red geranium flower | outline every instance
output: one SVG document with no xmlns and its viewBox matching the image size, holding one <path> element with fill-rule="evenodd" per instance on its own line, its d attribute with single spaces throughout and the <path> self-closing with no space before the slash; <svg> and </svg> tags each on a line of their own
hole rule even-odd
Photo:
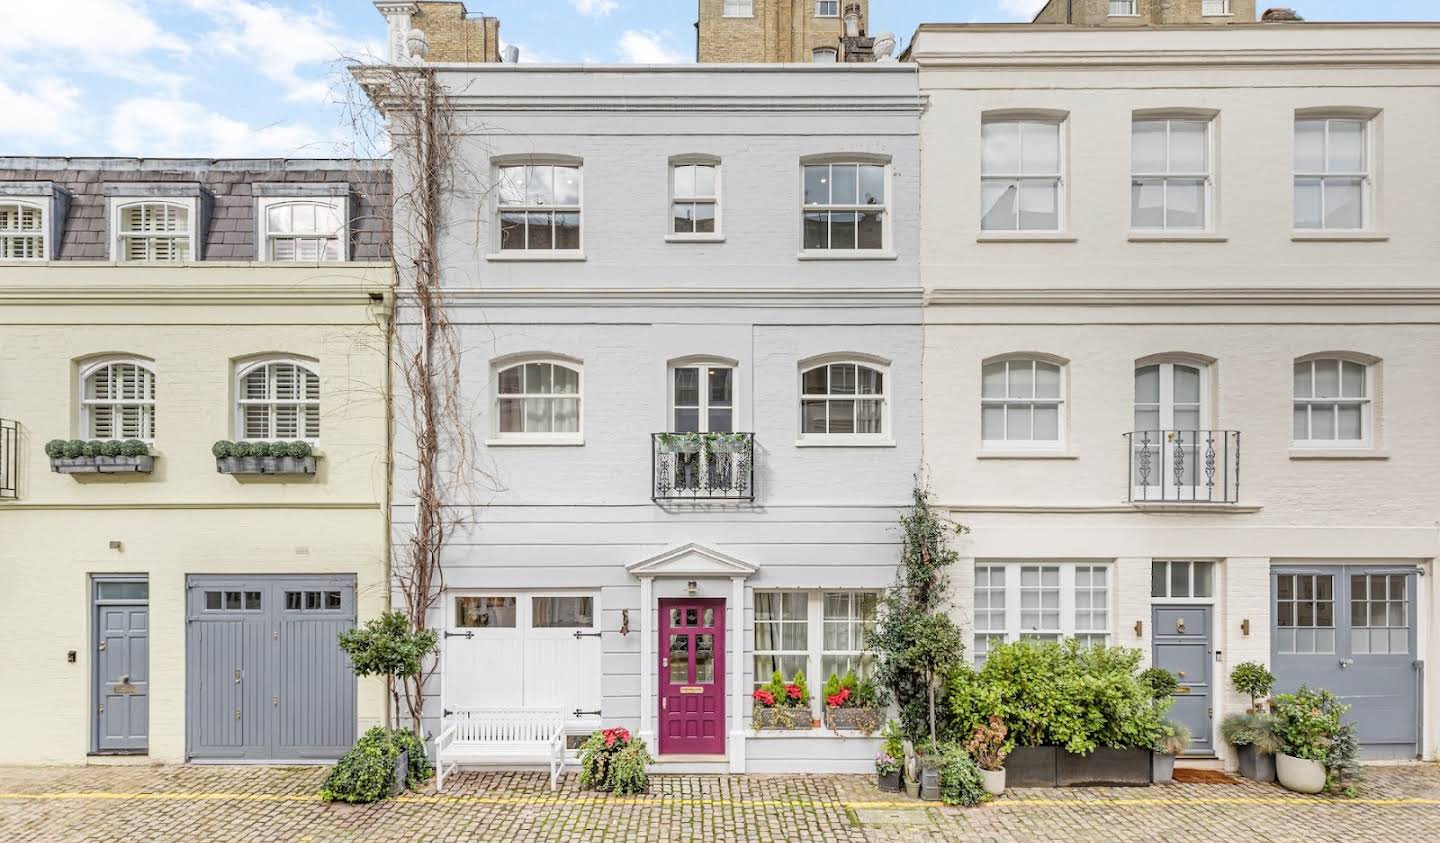
<svg viewBox="0 0 1440 843">
<path fill-rule="evenodd" d="M 851 695 L 850 688 L 842 688 L 839 692 L 826 698 L 827 705 L 834 707 L 841 707 L 847 702 Z"/>
<path fill-rule="evenodd" d="M 797 684 L 787 684 L 785 689 L 788 697 L 793 700 L 797 700 L 801 698 L 802 691 Z"/>
<path fill-rule="evenodd" d="M 774 695 L 769 691 L 765 689 L 758 689 L 751 694 L 755 700 L 765 707 L 770 707 L 774 705 L 775 701 Z"/>
</svg>

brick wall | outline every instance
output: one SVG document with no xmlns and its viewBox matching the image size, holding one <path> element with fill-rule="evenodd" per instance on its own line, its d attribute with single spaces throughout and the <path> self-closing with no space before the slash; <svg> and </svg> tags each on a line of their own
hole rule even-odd
<svg viewBox="0 0 1440 843">
<path fill-rule="evenodd" d="M 206 260 L 257 260 L 256 202 L 252 185 L 263 182 L 290 183 L 347 182 L 350 186 L 350 258 L 357 261 L 386 260 L 390 255 L 390 174 L 388 161 L 362 160 L 255 160 L 48 158 L 0 158 L 0 181 L 49 181 L 71 193 L 57 260 L 109 260 L 109 238 L 104 189 L 105 183 L 199 182 L 214 198 L 207 232 L 201 232 L 203 248 L 197 252 Z"/>
<path fill-rule="evenodd" d="M 500 62 L 499 43 L 499 19 L 492 17 L 469 17 L 463 2 L 418 2 L 418 11 L 412 18 L 412 27 L 422 30 L 428 39 L 430 51 L 426 58 L 431 62 L 470 62 L 491 63 Z"/>
<path fill-rule="evenodd" d="M 1110 0 L 1050 0 L 1035 19 L 1035 23 L 1065 24 L 1068 1 L 1072 24 L 1094 26 L 1179 25 L 1248 23 L 1256 20 L 1256 0 L 1230 0 L 1230 16 L 1204 16 L 1202 0 L 1137 0 L 1137 17 L 1110 17 Z"/>
<path fill-rule="evenodd" d="M 839 48 L 844 23 L 842 17 L 815 17 L 816 0 L 753 0 L 754 17 L 724 17 L 724 0 L 699 0 L 699 58 L 700 63 L 749 63 L 810 62 L 816 48 Z M 861 6 L 862 28 L 870 35 L 868 0 L 859 0 Z M 857 0 L 840 0 L 842 15 L 845 6 Z"/>
</svg>

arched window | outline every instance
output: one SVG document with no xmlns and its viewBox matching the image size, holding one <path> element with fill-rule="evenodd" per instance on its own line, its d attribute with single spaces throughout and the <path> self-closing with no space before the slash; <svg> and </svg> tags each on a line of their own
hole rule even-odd
<svg viewBox="0 0 1440 843">
<path fill-rule="evenodd" d="M 838 51 L 833 48 L 817 48 L 812 51 L 812 63 L 836 63 L 838 60 Z"/>
<path fill-rule="evenodd" d="M 133 358 L 113 358 L 89 364 L 81 373 L 81 410 L 80 431 L 83 438 L 101 440 L 137 439 L 152 440 L 155 435 L 156 376 L 151 362 Z"/>
<path fill-rule="evenodd" d="M 117 210 L 117 259 L 123 261 L 185 261 L 190 259 L 193 252 L 192 209 L 186 204 L 158 202 L 137 202 L 120 206 Z"/>
<path fill-rule="evenodd" d="M 244 440 L 317 440 L 320 435 L 320 380 L 314 364 L 290 359 L 253 362 L 241 366 L 237 371 L 236 436 Z"/>
<path fill-rule="evenodd" d="M 1293 435 L 1296 446 L 1364 446 L 1370 442 L 1372 425 L 1372 363 L 1360 359 L 1335 356 L 1318 356 L 1299 359 L 1294 365 L 1293 412 Z"/>
<path fill-rule="evenodd" d="M 982 443 L 987 446 L 1005 449 L 1030 447 L 1057 448 L 1063 440 L 1064 363 L 1060 360 L 1028 356 L 1016 356 L 986 362 L 982 369 Z"/>
<path fill-rule="evenodd" d="M 888 433 L 887 379 L 884 367 L 863 361 L 841 360 L 813 366 L 802 371 L 801 426 L 802 438 L 881 436 Z"/>
<path fill-rule="evenodd" d="M 577 364 L 553 359 L 540 359 L 509 364 L 499 370 L 497 379 L 496 434 L 502 438 L 511 437 L 572 438 L 581 431 L 581 370 Z"/>
<path fill-rule="evenodd" d="M 0 260 L 42 260 L 46 259 L 44 211 L 39 205 L 17 202 L 0 204 Z"/>
<path fill-rule="evenodd" d="M 263 235 L 262 255 L 264 260 L 279 261 L 339 261 L 345 259 L 345 203 L 343 198 L 339 197 L 324 201 L 279 199 L 271 201 L 261 200 Z"/>
</svg>

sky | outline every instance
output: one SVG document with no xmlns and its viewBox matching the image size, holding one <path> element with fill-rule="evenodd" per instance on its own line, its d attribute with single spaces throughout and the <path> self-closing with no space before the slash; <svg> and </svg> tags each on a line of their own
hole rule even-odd
<svg viewBox="0 0 1440 843">
<path fill-rule="evenodd" d="M 0 54 L 10 66 L 0 80 L 0 155 L 88 155 L 168 157 L 342 157 L 376 152 L 355 142 L 343 68 L 349 59 L 377 58 L 384 53 L 385 21 L 366 0 L 0 0 Z M 566 61 L 663 63 L 693 61 L 696 0 L 467 0 L 467 11 L 500 17 L 502 42 L 520 46 L 522 62 Z M 871 0 L 871 32 L 894 31 L 903 47 L 920 22 L 1010 22 L 1027 20 L 1045 0 Z M 1440 20 L 1440 0 L 1284 0 L 1310 20 Z"/>
</svg>

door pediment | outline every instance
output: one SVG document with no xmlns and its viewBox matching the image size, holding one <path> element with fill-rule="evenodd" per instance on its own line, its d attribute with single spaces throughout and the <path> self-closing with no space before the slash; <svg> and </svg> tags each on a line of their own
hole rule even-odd
<svg viewBox="0 0 1440 843">
<path fill-rule="evenodd" d="M 758 566 L 694 543 L 690 543 L 664 552 L 658 555 L 627 565 L 627 572 L 642 578 L 665 577 L 748 577 L 758 571 Z"/>
</svg>

